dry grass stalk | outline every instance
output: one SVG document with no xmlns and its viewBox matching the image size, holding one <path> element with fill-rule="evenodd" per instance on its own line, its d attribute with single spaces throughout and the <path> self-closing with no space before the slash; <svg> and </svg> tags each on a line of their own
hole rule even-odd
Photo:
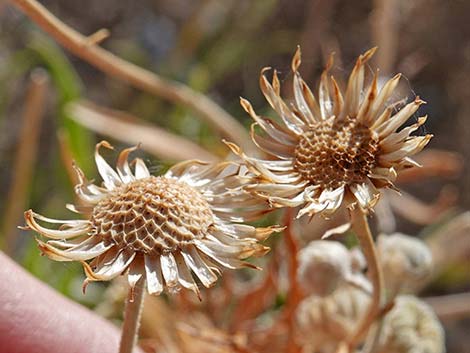
<svg viewBox="0 0 470 353">
<path fill-rule="evenodd" d="M 45 102 L 49 79 L 47 73 L 41 69 L 36 69 L 30 76 L 30 82 L 28 90 L 28 94 L 25 100 L 23 115 L 22 127 L 18 141 L 18 147 L 15 159 L 15 163 L 12 169 L 12 182 L 6 203 L 8 206 L 5 212 L 3 231 L 4 237 L 4 249 L 7 254 L 11 254 L 14 250 L 16 241 L 15 232 L 17 226 L 18 220 L 23 212 L 27 196 L 28 186 L 30 184 L 37 151 L 41 123 L 44 115 Z"/>
<path fill-rule="evenodd" d="M 181 83 L 162 78 L 156 74 L 135 65 L 120 58 L 96 45 L 96 36 L 86 37 L 68 26 L 53 15 L 42 5 L 34 0 L 11 0 L 11 2 L 23 12 L 40 27 L 75 55 L 81 58 L 110 76 L 116 78 L 154 95 L 168 100 L 176 104 L 180 104 L 190 109 L 201 118 L 211 124 L 226 137 L 246 146 L 248 140 L 246 132 L 240 123 L 212 100 L 205 95 L 200 93 Z M 98 39 L 103 39 L 101 33 Z"/>
<path fill-rule="evenodd" d="M 164 160 L 173 160 L 198 159 L 209 161 L 215 161 L 219 159 L 218 157 L 200 146 L 184 138 L 157 127 L 146 124 L 140 120 L 127 113 L 98 106 L 87 101 L 82 101 L 69 104 L 67 107 L 69 113 L 74 120 L 93 131 L 126 143 L 132 145 L 141 144 L 142 149 Z"/>
<path fill-rule="evenodd" d="M 439 319 L 445 322 L 454 321 L 464 319 L 470 317 L 470 292 L 454 294 L 432 297 L 428 297 L 424 299 L 428 304 L 432 307 Z"/>
</svg>

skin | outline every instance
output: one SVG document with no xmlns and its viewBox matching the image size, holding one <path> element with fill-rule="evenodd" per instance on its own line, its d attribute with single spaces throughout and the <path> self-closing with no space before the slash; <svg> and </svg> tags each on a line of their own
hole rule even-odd
<svg viewBox="0 0 470 353">
<path fill-rule="evenodd" d="M 66 298 L 32 276 L 25 271 L 0 251 L 0 352 L 17 353 L 51 353 L 58 352 L 81 353 L 117 353 L 120 337 L 120 331 L 116 327 L 86 308 Z"/>
</svg>

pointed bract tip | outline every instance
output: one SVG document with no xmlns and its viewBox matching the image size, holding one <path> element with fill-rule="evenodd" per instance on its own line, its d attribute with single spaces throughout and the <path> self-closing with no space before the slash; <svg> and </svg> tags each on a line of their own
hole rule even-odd
<svg viewBox="0 0 470 353">
<path fill-rule="evenodd" d="M 109 149 L 113 150 L 114 148 L 108 141 L 104 140 L 101 141 L 96 145 L 95 150 L 98 151 L 101 146 L 102 148 L 102 146 Z"/>
<path fill-rule="evenodd" d="M 334 62 L 334 58 L 335 52 L 331 52 L 328 57 L 324 70 L 324 73 L 328 72 L 333 66 Z"/>
<path fill-rule="evenodd" d="M 265 72 L 270 71 L 268 70 L 272 70 L 272 67 L 268 67 L 270 66 L 266 67 L 265 67 L 261 69 L 260 74 L 262 76 L 264 76 Z"/>
<path fill-rule="evenodd" d="M 414 101 L 414 103 L 418 105 L 427 104 L 427 102 L 423 100 L 418 96 L 417 95 Z"/>
<path fill-rule="evenodd" d="M 85 296 L 86 293 L 86 289 L 88 285 L 90 282 L 88 278 L 87 278 L 83 281 L 82 288 L 82 292 Z"/>
<path fill-rule="evenodd" d="M 301 49 L 299 45 L 298 45 L 295 53 L 292 60 L 291 67 L 293 72 L 297 72 L 299 67 L 300 67 L 301 61 Z"/>
<path fill-rule="evenodd" d="M 366 51 L 365 53 L 361 55 L 361 59 L 363 65 L 364 64 L 374 55 L 378 48 L 379 47 L 375 46 Z"/>
</svg>

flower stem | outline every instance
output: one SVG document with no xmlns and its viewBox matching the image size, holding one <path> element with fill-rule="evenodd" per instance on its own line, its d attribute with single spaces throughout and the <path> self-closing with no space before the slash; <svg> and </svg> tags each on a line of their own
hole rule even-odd
<svg viewBox="0 0 470 353">
<path fill-rule="evenodd" d="M 136 284 L 134 288 L 130 288 L 126 302 L 120 345 L 119 349 L 119 353 L 132 353 L 138 337 L 138 331 L 140 324 L 140 319 L 143 307 L 145 288 L 145 279 L 141 278 Z"/>
<path fill-rule="evenodd" d="M 299 246 L 293 230 L 293 221 L 294 217 L 292 208 L 289 208 L 285 211 L 283 224 L 286 228 L 284 232 L 284 239 L 286 248 L 289 255 L 288 260 L 288 271 L 290 282 L 285 311 L 288 328 L 287 336 L 288 348 L 288 353 L 292 353 L 299 352 L 300 350 L 294 339 L 295 325 L 295 312 L 301 299 L 301 294 L 297 278 L 298 261 L 297 254 L 299 250 Z"/>
<path fill-rule="evenodd" d="M 364 335 L 380 313 L 383 299 L 383 275 L 379 264 L 376 250 L 372 235 L 368 224 L 366 212 L 360 207 L 356 206 L 355 208 L 350 210 L 352 225 L 352 227 L 357 237 L 368 264 L 368 271 L 373 287 L 372 297 L 368 309 L 363 318 L 359 323 L 357 327 L 348 338 L 347 342 L 352 352 Z"/>
</svg>

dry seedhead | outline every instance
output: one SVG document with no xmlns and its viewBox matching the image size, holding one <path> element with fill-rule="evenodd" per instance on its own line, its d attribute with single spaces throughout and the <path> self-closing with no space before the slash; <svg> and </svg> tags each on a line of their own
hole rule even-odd
<svg viewBox="0 0 470 353">
<path fill-rule="evenodd" d="M 268 69 L 262 70 L 260 80 L 261 89 L 266 99 L 282 120 L 282 125 L 258 115 L 246 99 L 241 100 L 242 106 L 267 136 L 260 136 L 252 128 L 252 139 L 259 148 L 275 159 L 263 160 L 248 156 L 234 144 L 227 144 L 233 150 L 259 178 L 245 188 L 256 196 L 266 199 L 275 207 L 301 207 L 297 216 L 318 214 L 331 215 L 344 203 L 348 205 L 357 204 L 365 210 L 373 209 L 379 197 L 381 188 L 392 187 L 399 171 L 405 168 L 417 165 L 410 157 L 423 149 L 433 135 L 411 136 L 413 132 L 426 122 L 426 117 L 419 118 L 416 123 L 396 132 L 424 103 L 419 97 L 396 112 L 396 104 L 389 102 L 400 78 L 400 74 L 391 79 L 379 90 L 376 74 L 368 86 L 364 85 L 366 64 L 375 52 L 375 47 L 359 57 L 349 79 L 346 90 L 342 92 L 337 82 L 327 74 L 334 62 L 331 56 L 321 77 L 317 97 L 312 92 L 298 72 L 301 61 L 299 48 L 292 61 L 294 102 L 289 104 L 281 98 L 279 80 L 275 70 L 270 83 L 265 74 Z"/>
<path fill-rule="evenodd" d="M 239 223 L 257 218 L 266 212 L 262 203 L 257 203 L 241 189 L 240 184 L 246 176 L 239 166 L 228 162 L 211 165 L 195 161 L 184 162 L 176 165 L 163 176 L 151 176 L 144 162 L 138 158 L 133 161 L 134 172 L 128 162 L 128 156 L 135 148 L 124 149 L 119 155 L 116 170 L 110 167 L 99 152 L 100 147 L 113 148 L 104 140 L 96 146 L 95 159 L 104 184 L 100 187 L 89 182 L 80 169 L 76 167 L 79 183 L 74 190 L 84 205 L 67 207 L 72 210 L 86 215 L 87 219 L 61 221 L 44 217 L 30 210 L 25 213 L 26 222 L 29 228 L 52 240 L 45 241 L 37 239 L 40 248 L 45 255 L 56 261 L 80 261 L 83 265 L 88 281 L 107 281 L 125 273 L 132 289 L 141 278 L 146 280 L 148 293 L 158 295 L 165 289 L 174 292 L 183 287 L 191 290 L 199 296 L 199 290 L 191 271 L 205 287 L 213 286 L 222 267 L 232 269 L 255 266 L 242 260 L 249 257 L 264 255 L 269 249 L 257 242 L 279 229 L 275 227 L 259 228 Z M 51 229 L 41 226 L 38 221 L 60 225 L 59 229 Z"/>
</svg>

